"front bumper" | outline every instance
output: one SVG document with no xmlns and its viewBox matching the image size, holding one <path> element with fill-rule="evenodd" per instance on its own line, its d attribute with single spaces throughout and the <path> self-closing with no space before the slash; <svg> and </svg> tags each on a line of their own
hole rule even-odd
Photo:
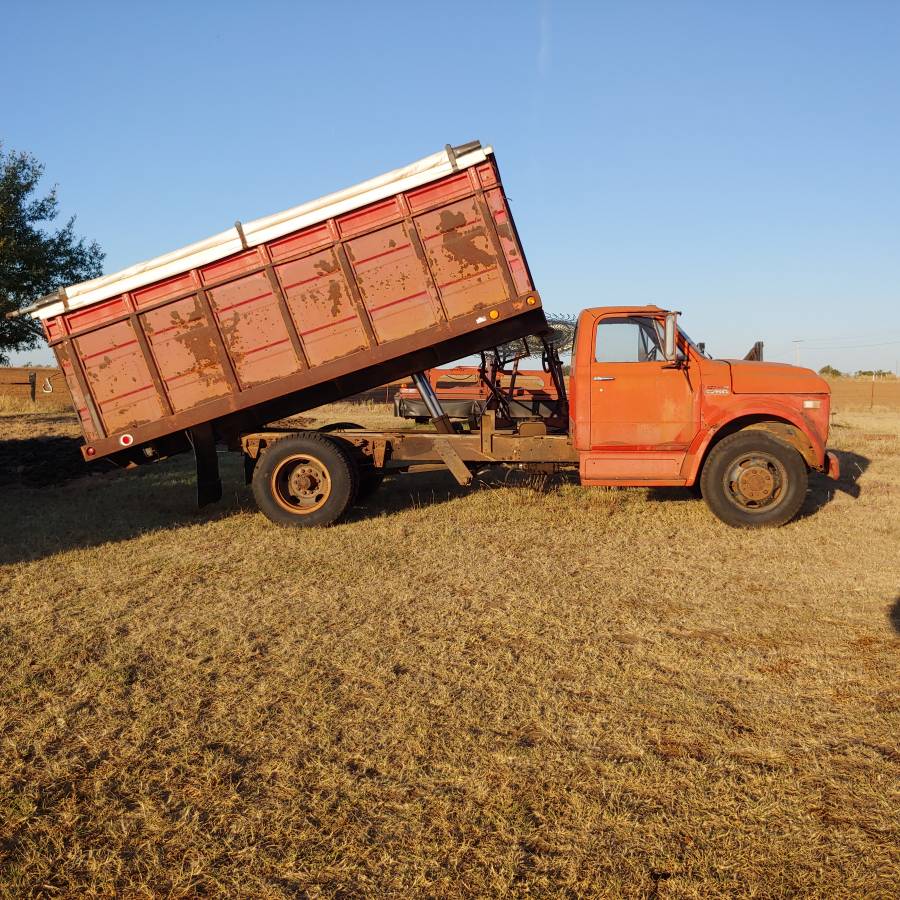
<svg viewBox="0 0 900 900">
<path fill-rule="evenodd" d="M 840 477 L 840 463 L 836 454 L 831 451 L 826 451 L 825 456 L 825 474 L 830 478 L 837 481 Z"/>
</svg>

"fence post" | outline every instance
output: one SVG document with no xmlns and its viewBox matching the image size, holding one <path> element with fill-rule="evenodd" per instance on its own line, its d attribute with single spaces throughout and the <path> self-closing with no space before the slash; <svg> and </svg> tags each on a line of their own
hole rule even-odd
<svg viewBox="0 0 900 900">
<path fill-rule="evenodd" d="M 36 400 L 36 383 L 37 373 L 34 371 L 30 371 L 28 375 L 28 379 L 30 394 L 30 398 L 33 404 Z"/>
</svg>

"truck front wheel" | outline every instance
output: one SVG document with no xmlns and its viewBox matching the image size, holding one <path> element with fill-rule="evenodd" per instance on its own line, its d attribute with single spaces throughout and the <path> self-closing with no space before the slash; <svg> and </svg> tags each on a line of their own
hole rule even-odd
<svg viewBox="0 0 900 900">
<path fill-rule="evenodd" d="M 298 526 L 324 526 L 332 524 L 342 517 L 353 501 L 357 490 L 357 476 L 355 463 L 335 441 L 316 433 L 308 433 L 279 440 L 263 452 L 253 472 L 252 490 L 259 509 L 271 520 L 281 525 Z"/>
<path fill-rule="evenodd" d="M 747 429 L 724 438 L 712 449 L 704 465 L 700 481 L 703 498 L 716 516 L 730 526 L 748 528 L 784 525 L 800 511 L 807 493 L 808 475 L 805 461 L 794 448 L 759 430 Z"/>
</svg>

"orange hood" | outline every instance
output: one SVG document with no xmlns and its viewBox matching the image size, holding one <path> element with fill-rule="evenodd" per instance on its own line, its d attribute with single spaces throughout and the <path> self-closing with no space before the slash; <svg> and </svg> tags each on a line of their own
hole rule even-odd
<svg viewBox="0 0 900 900">
<path fill-rule="evenodd" d="M 736 394 L 748 393 L 763 394 L 829 394 L 830 389 L 826 381 L 812 370 L 786 364 L 761 361 L 733 360 L 726 360 L 731 369 L 732 392 Z"/>
</svg>

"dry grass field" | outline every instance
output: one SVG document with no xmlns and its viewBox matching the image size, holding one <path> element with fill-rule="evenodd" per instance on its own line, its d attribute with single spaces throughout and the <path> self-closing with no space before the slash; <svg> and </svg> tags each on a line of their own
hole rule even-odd
<svg viewBox="0 0 900 900">
<path fill-rule="evenodd" d="M 226 497 L 221 506 L 195 511 L 190 459 L 79 479 L 74 420 L 67 414 L 1 415 L 0 544 L 0 896 L 247 897 L 463 896 L 752 897 L 895 897 L 900 869 L 900 666 L 900 413 L 838 412 L 832 437 L 846 476 L 837 486 L 815 477 L 802 518 L 779 530 L 730 531 L 684 491 L 583 489 L 567 481 L 495 480 L 464 492 L 443 472 L 396 477 L 346 523 L 321 531 L 280 531 L 255 511 L 236 459 L 226 462 Z M 366 424 L 391 423 L 388 409 L 363 410 Z M 361 419 L 359 410 L 340 409 L 320 417 Z"/>
</svg>

